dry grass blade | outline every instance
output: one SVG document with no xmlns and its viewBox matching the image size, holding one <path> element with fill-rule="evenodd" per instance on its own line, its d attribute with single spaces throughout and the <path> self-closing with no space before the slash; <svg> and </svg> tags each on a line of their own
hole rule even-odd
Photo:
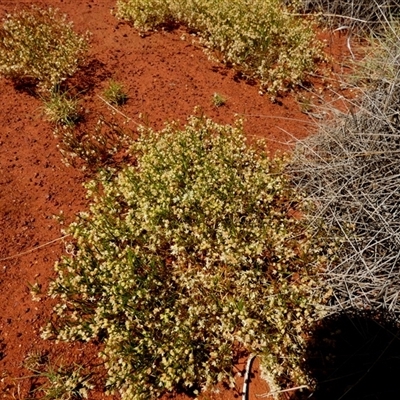
<svg viewBox="0 0 400 400">
<path fill-rule="evenodd" d="M 300 3 L 303 12 L 320 12 L 324 18 L 324 21 L 333 26 L 345 26 L 352 29 L 355 28 L 364 31 L 379 31 L 383 25 L 386 25 L 387 21 L 400 14 L 400 2 L 397 0 L 336 0 L 301 0 Z"/>
<path fill-rule="evenodd" d="M 319 134 L 298 143 L 291 168 L 297 186 L 306 192 L 316 206 L 312 222 L 316 224 L 321 218 L 325 221 L 327 233 L 340 239 L 340 244 L 337 253 L 337 258 L 330 260 L 325 276 L 334 293 L 334 299 L 330 307 L 331 312 L 356 308 L 388 311 L 400 317 L 400 302 L 398 295 L 400 288 L 400 156 L 400 123 L 398 111 L 400 106 L 400 90 L 397 79 L 390 83 L 382 81 L 375 89 L 366 94 L 359 110 L 355 113 L 341 116 L 333 124 L 321 126 Z"/>
</svg>

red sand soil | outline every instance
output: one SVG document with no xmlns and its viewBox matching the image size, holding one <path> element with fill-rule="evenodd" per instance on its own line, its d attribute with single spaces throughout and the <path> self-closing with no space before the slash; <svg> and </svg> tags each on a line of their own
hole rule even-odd
<svg viewBox="0 0 400 400">
<path fill-rule="evenodd" d="M 63 212 L 66 224 L 72 221 L 77 212 L 85 209 L 87 203 L 82 183 L 89 178 L 80 169 L 64 166 L 51 125 L 43 118 L 41 100 L 4 79 L 0 79 L 0 227 L 0 399 L 26 399 L 36 383 L 22 363 L 30 353 L 40 352 L 65 365 L 76 363 L 87 367 L 100 377 L 103 373 L 97 354 L 97 344 L 74 343 L 68 344 L 42 340 L 39 335 L 41 327 L 49 320 L 54 302 L 43 293 L 40 301 L 33 301 L 28 285 L 37 282 L 45 294 L 51 278 L 55 276 L 53 267 L 55 262 L 66 251 L 59 223 L 52 217 Z M 250 137 L 265 137 L 272 151 L 288 150 L 294 138 L 302 138 L 314 131 L 314 120 L 302 112 L 295 94 L 284 97 L 274 104 L 265 96 L 258 95 L 258 87 L 237 79 L 234 71 L 209 61 L 201 48 L 184 29 L 157 32 L 141 37 L 127 24 L 116 19 L 111 13 L 116 0 L 48 0 L 35 3 L 41 5 L 53 5 L 65 12 L 74 23 L 76 30 L 82 33 L 88 30 L 92 33 L 88 65 L 72 81 L 81 94 L 86 123 L 90 126 L 100 115 L 109 116 L 112 110 L 99 98 L 109 78 L 113 78 L 125 85 L 130 100 L 120 110 L 131 118 L 132 129 L 140 114 L 146 115 L 151 126 L 160 129 L 165 121 L 179 119 L 184 122 L 193 112 L 195 106 L 200 106 L 206 115 L 219 122 L 232 123 L 237 113 L 245 118 L 245 132 Z M 327 53 L 333 55 L 337 63 L 331 67 L 337 69 L 348 56 L 344 36 L 324 34 L 327 44 Z M 241 398 L 242 379 L 246 359 L 238 367 L 237 390 L 228 390 L 221 387 L 219 393 L 208 393 L 203 399 L 230 400 Z M 260 378 L 256 363 L 250 386 L 250 400 L 258 399 L 256 395 L 268 392 L 268 387 Z M 32 2 L 0 0 L 0 17 L 14 10 L 16 6 Z M 89 399 L 118 399 L 119 395 L 105 396 L 100 385 L 90 394 Z M 213 92 L 221 93 L 227 100 L 226 105 L 216 108 L 212 103 Z M 173 394 L 169 398 L 185 400 L 186 396 Z M 340 93 L 340 87 L 334 82 L 335 90 Z M 331 95 L 325 91 L 325 99 Z"/>
</svg>

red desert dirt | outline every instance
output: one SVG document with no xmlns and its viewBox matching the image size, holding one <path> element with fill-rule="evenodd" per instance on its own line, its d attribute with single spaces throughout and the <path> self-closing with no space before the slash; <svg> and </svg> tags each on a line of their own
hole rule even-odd
<svg viewBox="0 0 400 400">
<path fill-rule="evenodd" d="M 91 174 L 64 164 L 51 125 L 44 119 L 41 100 L 24 87 L 16 87 L 11 81 L 1 78 L 0 83 L 0 227 L 0 399 L 25 399 L 39 383 L 23 365 L 28 354 L 40 353 L 65 365 L 78 364 L 90 368 L 99 380 L 99 387 L 89 394 L 89 399 L 118 399 L 119 395 L 107 396 L 103 393 L 100 379 L 105 373 L 97 356 L 101 343 L 57 343 L 40 339 L 40 329 L 49 321 L 54 301 L 45 295 L 50 279 L 55 276 L 53 265 L 66 250 L 59 221 L 53 217 L 62 213 L 64 224 L 70 223 L 78 212 L 85 209 L 87 202 L 82 184 Z M 87 63 L 71 81 L 81 98 L 85 120 L 81 123 L 90 128 L 100 116 L 110 117 L 112 109 L 99 98 L 109 78 L 122 82 L 130 99 L 119 110 L 129 118 L 128 127 L 134 129 L 136 123 L 145 120 L 154 128 L 161 128 L 165 121 L 178 120 L 184 122 L 198 105 L 207 116 L 223 123 L 232 123 L 237 115 L 245 119 L 245 132 L 250 137 L 264 137 L 272 150 L 289 150 L 294 140 L 315 132 L 315 118 L 302 112 L 299 95 L 310 97 L 310 93 L 304 91 L 284 96 L 274 103 L 258 93 L 258 87 L 239 79 L 234 70 L 208 60 L 201 47 L 184 28 L 168 31 L 154 32 L 142 37 L 126 23 L 118 20 L 111 14 L 116 0 L 50 0 L 34 2 L 38 5 L 53 5 L 66 13 L 79 33 L 91 31 L 90 52 Z M 327 54 L 333 57 L 329 67 L 337 72 L 346 72 L 342 62 L 349 57 L 345 35 L 323 33 Z M 222 387 L 202 398 L 227 400 L 241 398 L 243 375 L 246 359 L 237 365 L 237 387 L 233 390 Z M 256 362 L 250 383 L 250 400 L 268 392 L 268 387 L 260 378 Z M 0 3 L 0 17 L 31 1 L 2 1 Z M 38 282 L 43 292 L 38 302 L 32 299 L 29 286 Z M 212 97 L 216 91 L 226 98 L 226 104 L 220 107 L 213 106 Z M 325 99 L 333 99 L 324 82 L 315 80 L 315 88 L 322 88 Z M 172 394 L 165 398 L 188 399 L 184 394 Z M 336 95 L 342 93 L 336 84 Z"/>
</svg>

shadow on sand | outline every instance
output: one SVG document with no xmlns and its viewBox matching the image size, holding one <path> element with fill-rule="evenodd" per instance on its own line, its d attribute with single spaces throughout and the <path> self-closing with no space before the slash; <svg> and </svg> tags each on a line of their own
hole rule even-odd
<svg viewBox="0 0 400 400">
<path fill-rule="evenodd" d="M 384 315 L 359 314 L 344 314 L 327 318 L 314 330 L 304 366 L 311 374 L 318 384 L 315 393 L 296 393 L 291 396 L 290 400 L 303 400 L 309 398 L 313 400 L 387 400 L 400 398 L 400 327 Z"/>
</svg>

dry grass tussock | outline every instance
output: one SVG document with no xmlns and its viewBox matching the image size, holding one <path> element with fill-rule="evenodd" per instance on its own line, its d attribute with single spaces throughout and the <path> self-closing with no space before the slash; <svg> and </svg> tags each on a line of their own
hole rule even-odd
<svg viewBox="0 0 400 400">
<path fill-rule="evenodd" d="M 324 22 L 336 28 L 341 26 L 359 30 L 365 33 L 375 32 L 379 30 L 400 14 L 400 1 L 396 0 L 361 0 L 357 1 L 341 0 L 300 0 L 300 9 L 305 12 L 321 13 Z M 285 3 L 294 3 L 290 0 Z"/>
<path fill-rule="evenodd" d="M 316 206 L 311 222 L 317 221 L 322 217 L 325 221 L 325 228 L 329 236 L 337 238 L 340 243 L 339 250 L 331 257 L 325 277 L 334 294 L 329 309 L 330 313 L 352 309 L 390 312 L 398 319 L 400 315 L 400 281 L 399 277 L 400 263 L 400 123 L 399 115 L 400 103 L 400 72 L 398 62 L 400 38 L 396 27 L 392 25 L 391 34 L 382 40 L 374 57 L 369 57 L 367 70 L 382 71 L 372 76 L 356 112 L 340 116 L 330 123 L 321 125 L 319 134 L 298 143 L 291 167 L 297 186 L 306 193 Z"/>
</svg>

